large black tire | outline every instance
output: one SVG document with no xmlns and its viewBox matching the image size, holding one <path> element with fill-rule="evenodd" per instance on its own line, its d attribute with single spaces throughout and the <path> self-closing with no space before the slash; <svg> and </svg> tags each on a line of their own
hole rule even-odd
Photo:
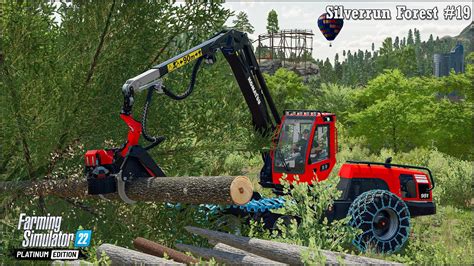
<svg viewBox="0 0 474 266">
<path fill-rule="evenodd" d="M 392 253 L 397 251 L 404 245 L 408 238 L 410 230 L 410 215 L 409 210 L 404 201 L 394 194 L 388 191 L 382 190 L 372 190 L 359 195 L 351 205 L 347 214 L 351 217 L 350 225 L 363 231 L 353 242 L 356 247 L 363 252 L 370 250 L 374 250 L 381 253 Z"/>
</svg>

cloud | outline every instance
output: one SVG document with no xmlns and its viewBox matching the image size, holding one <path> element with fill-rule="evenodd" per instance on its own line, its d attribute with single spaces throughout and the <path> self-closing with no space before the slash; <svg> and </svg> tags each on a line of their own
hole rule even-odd
<svg viewBox="0 0 474 266">
<path fill-rule="evenodd" d="M 294 18 L 299 17 L 302 15 L 303 11 L 304 10 L 300 7 L 294 6 L 286 10 L 281 16 L 286 19 Z"/>
</svg>

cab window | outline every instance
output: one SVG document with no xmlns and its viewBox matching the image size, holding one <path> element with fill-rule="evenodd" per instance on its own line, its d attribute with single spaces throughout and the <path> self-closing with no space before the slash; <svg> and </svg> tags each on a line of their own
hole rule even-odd
<svg viewBox="0 0 474 266">
<path fill-rule="evenodd" d="M 312 143 L 310 157 L 310 163 L 315 163 L 329 158 L 329 125 L 320 125 L 316 127 L 316 129 Z"/>
<path fill-rule="evenodd" d="M 314 117 L 287 117 L 285 120 L 280 133 L 278 145 L 275 150 L 275 158 L 274 162 L 275 170 L 279 172 L 292 173 L 299 174 L 304 172 L 306 159 L 305 161 L 306 153 L 309 148 L 310 133 L 314 122 Z"/>
</svg>

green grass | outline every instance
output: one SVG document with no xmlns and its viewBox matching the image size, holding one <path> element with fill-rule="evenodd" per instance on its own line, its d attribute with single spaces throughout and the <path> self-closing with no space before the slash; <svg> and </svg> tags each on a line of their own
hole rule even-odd
<svg viewBox="0 0 474 266">
<path fill-rule="evenodd" d="M 436 215 L 418 217 L 412 219 L 412 231 L 408 243 L 400 253 L 386 257 L 388 259 L 411 264 L 455 264 L 470 265 L 474 264 L 473 243 L 474 210 L 470 209 L 460 209 L 450 206 L 438 206 Z"/>
</svg>

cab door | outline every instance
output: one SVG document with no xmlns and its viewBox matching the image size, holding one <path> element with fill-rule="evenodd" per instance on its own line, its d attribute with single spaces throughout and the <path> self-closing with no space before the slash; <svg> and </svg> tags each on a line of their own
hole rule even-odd
<svg viewBox="0 0 474 266">
<path fill-rule="evenodd" d="M 304 178 L 305 178 L 307 182 L 313 182 L 316 180 L 321 181 L 327 179 L 336 162 L 335 156 L 336 152 L 335 127 L 334 122 L 329 119 L 325 119 L 328 121 L 323 121 L 323 119 L 317 119 L 313 130 L 307 153 L 307 164 Z"/>
<path fill-rule="evenodd" d="M 318 115 L 304 116 L 286 116 L 282 119 L 282 123 L 277 145 L 272 152 L 272 180 L 274 184 L 280 184 L 280 179 L 285 175 L 287 179 L 291 182 L 296 179 L 300 182 L 311 183 L 315 180 L 323 180 L 328 177 L 335 163 L 336 144 L 335 127 L 335 115 L 331 114 L 318 112 Z M 308 137 L 306 132 L 310 133 Z"/>
</svg>

